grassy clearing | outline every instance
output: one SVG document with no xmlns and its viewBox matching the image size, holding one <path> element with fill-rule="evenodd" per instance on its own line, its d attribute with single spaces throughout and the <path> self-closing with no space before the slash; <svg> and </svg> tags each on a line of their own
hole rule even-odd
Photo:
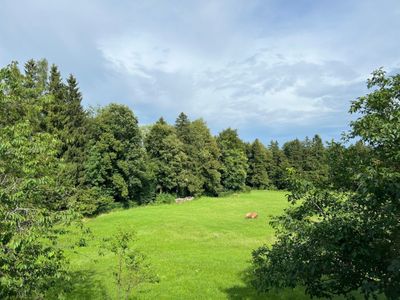
<svg viewBox="0 0 400 300">
<path fill-rule="evenodd" d="M 280 214 L 287 205 L 284 191 L 252 191 L 251 193 L 237 194 L 224 198 L 210 198 L 204 197 L 184 204 L 141 207 L 102 215 L 86 222 L 94 234 L 94 239 L 89 241 L 87 246 L 78 248 L 76 253 L 68 252 L 74 274 L 73 279 L 76 284 L 75 288 L 65 296 L 69 299 L 109 299 L 115 297 L 115 290 L 111 271 L 114 261 L 110 255 L 100 257 L 98 253 L 102 238 L 112 236 L 119 226 L 131 228 L 137 232 L 137 247 L 147 254 L 149 260 L 160 279 L 160 283 L 143 285 L 132 297 L 143 299 L 297 299 L 305 298 L 300 291 L 289 290 L 281 293 L 273 293 L 259 298 L 247 283 L 244 277 L 245 271 L 250 265 L 251 251 L 264 243 L 270 244 L 274 238 L 273 230 L 268 224 L 271 215 Z M 258 219 L 251 220 L 243 218 L 246 212 L 255 211 L 259 213 Z M 80 237 L 71 235 L 67 237 L 69 242 Z"/>
</svg>

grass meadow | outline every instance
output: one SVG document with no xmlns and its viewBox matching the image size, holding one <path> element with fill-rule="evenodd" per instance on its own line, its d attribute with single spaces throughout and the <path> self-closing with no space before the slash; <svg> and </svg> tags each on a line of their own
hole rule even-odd
<svg viewBox="0 0 400 300">
<path fill-rule="evenodd" d="M 221 198 L 202 197 L 193 201 L 177 204 L 140 207 L 103 214 L 95 218 L 85 220 L 86 225 L 91 229 L 93 236 L 85 246 L 66 251 L 71 264 L 73 288 L 65 295 L 65 299 L 116 299 L 116 290 L 112 274 L 116 261 L 112 255 L 99 256 L 99 250 L 102 246 L 102 238 L 113 236 L 119 227 L 129 228 L 135 231 L 137 235 L 135 246 L 144 253 L 159 279 L 158 283 L 144 284 L 132 293 L 131 299 L 307 299 L 300 290 L 289 290 L 258 296 L 249 283 L 246 270 L 250 267 L 251 251 L 264 243 L 271 244 L 274 240 L 274 232 L 269 223 L 271 216 L 280 214 L 288 205 L 284 191 L 253 191 L 249 193 L 237 194 Z M 79 235 L 71 234 L 65 237 L 65 242 L 69 244 L 80 239 Z M 245 213 L 255 210 L 260 216 L 256 219 L 244 219 Z"/>
</svg>

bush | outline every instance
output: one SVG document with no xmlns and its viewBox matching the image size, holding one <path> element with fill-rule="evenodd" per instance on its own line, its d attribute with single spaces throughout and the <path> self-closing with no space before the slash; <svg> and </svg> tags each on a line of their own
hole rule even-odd
<svg viewBox="0 0 400 300">
<path fill-rule="evenodd" d="M 114 199 L 110 196 L 105 194 L 100 188 L 96 187 L 92 187 L 84 190 L 79 190 L 74 197 L 75 207 L 84 215 L 89 216 L 94 215 L 111 210 L 113 207 Z"/>
<path fill-rule="evenodd" d="M 175 195 L 170 194 L 166 193 L 161 193 L 156 195 L 155 204 L 170 204 L 175 203 Z"/>
</svg>

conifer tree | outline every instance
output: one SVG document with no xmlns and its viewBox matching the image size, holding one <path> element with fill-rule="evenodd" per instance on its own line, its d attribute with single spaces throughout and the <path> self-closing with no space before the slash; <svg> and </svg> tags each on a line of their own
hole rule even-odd
<svg viewBox="0 0 400 300">
<path fill-rule="evenodd" d="M 237 131 L 229 128 L 220 133 L 217 138 L 217 142 L 221 153 L 220 159 L 222 166 L 222 174 L 221 178 L 223 187 L 227 190 L 242 190 L 245 186 L 248 166 L 247 159 L 245 151 L 245 146 L 238 136 Z"/>
<path fill-rule="evenodd" d="M 271 141 L 270 146 L 269 144 L 269 149 L 272 155 L 272 163 L 268 171 L 269 177 L 273 183 L 274 186 L 279 189 L 284 189 L 287 187 L 286 180 L 287 168 L 291 167 L 290 166 L 284 153 L 280 148 L 277 141 Z"/>
<path fill-rule="evenodd" d="M 191 153 L 193 154 L 195 169 L 199 172 L 199 176 L 203 184 L 202 189 L 207 195 L 217 195 L 220 191 L 222 187 L 221 184 L 221 165 L 219 161 L 220 151 L 215 139 L 211 134 L 209 129 L 203 119 L 199 119 L 192 122 L 190 126 L 190 130 L 192 137 Z"/>
<path fill-rule="evenodd" d="M 176 120 L 175 124 L 176 132 L 177 130 L 177 135 L 181 141 L 185 144 L 189 144 L 191 143 L 190 138 L 190 121 L 185 113 L 181 112 Z"/>
<path fill-rule="evenodd" d="M 271 166 L 272 160 L 271 154 L 269 152 L 261 142 L 257 139 L 249 146 L 248 155 L 248 161 L 247 184 L 250 186 L 255 188 L 262 189 L 268 188 L 272 185 L 268 175 L 267 169 Z"/>
<path fill-rule="evenodd" d="M 221 175 L 220 172 L 221 166 L 218 160 L 220 153 L 218 147 L 214 138 L 211 134 L 205 122 L 201 119 L 191 122 L 185 114 L 181 112 L 176 121 L 175 126 L 178 137 L 183 144 L 183 148 L 186 155 L 186 159 L 183 165 L 179 189 L 180 195 L 199 195 L 203 193 L 214 195 L 218 194 L 221 188 L 220 179 Z"/>
<path fill-rule="evenodd" d="M 88 136 L 87 129 L 88 131 L 88 116 L 82 106 L 82 96 L 79 90 L 78 84 L 74 76 L 70 75 L 67 80 L 67 84 L 65 90 L 64 118 L 63 127 L 61 134 L 64 144 L 61 153 L 66 162 L 70 163 L 72 175 L 77 186 L 82 178 L 83 166 L 85 159 L 85 149 Z"/>
<path fill-rule="evenodd" d="M 63 129 L 64 122 L 66 117 L 64 112 L 65 108 L 65 94 L 66 90 L 65 86 L 62 81 L 62 78 L 57 66 L 53 64 L 50 68 L 50 72 L 48 86 L 48 92 L 52 97 L 51 101 L 47 104 L 45 112 L 46 118 L 46 122 L 45 126 L 46 130 L 53 133 L 57 133 Z"/>
<path fill-rule="evenodd" d="M 304 167 L 305 161 L 307 160 L 305 148 L 305 143 L 296 138 L 294 140 L 286 142 L 283 146 L 283 151 L 291 167 L 295 168 L 298 172 L 302 172 Z"/>
</svg>

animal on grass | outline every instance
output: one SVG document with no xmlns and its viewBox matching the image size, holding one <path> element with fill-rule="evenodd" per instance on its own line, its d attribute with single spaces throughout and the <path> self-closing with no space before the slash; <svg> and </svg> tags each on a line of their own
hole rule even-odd
<svg viewBox="0 0 400 300">
<path fill-rule="evenodd" d="M 250 212 L 246 214 L 245 217 L 247 219 L 254 219 L 258 217 L 258 214 L 255 212 Z"/>
</svg>

